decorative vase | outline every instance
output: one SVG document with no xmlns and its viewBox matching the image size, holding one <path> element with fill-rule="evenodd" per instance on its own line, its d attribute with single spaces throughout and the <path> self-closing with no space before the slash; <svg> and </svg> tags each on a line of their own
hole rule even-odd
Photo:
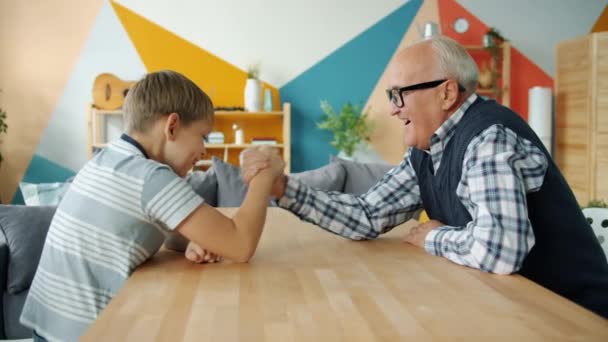
<svg viewBox="0 0 608 342">
<path fill-rule="evenodd" d="M 492 72 L 485 61 L 484 61 L 480 70 L 479 71 L 479 84 L 480 88 L 484 89 L 488 89 L 492 87 Z"/>
<path fill-rule="evenodd" d="M 247 79 L 244 91 L 244 107 L 246 111 L 257 112 L 261 110 L 261 102 L 262 98 L 261 86 L 260 81 L 256 79 Z"/>
<path fill-rule="evenodd" d="M 273 103 L 272 94 L 271 90 L 267 88 L 264 92 L 264 111 L 269 112 L 273 111 Z"/>
</svg>

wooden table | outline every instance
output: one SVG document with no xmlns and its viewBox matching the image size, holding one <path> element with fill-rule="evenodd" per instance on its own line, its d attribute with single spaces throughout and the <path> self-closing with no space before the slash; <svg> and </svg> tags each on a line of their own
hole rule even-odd
<svg viewBox="0 0 608 342">
<path fill-rule="evenodd" d="M 256 254 L 249 264 L 224 263 L 203 265 L 190 263 L 180 254 L 169 251 L 162 251 L 136 271 L 84 336 L 84 340 L 135 341 L 366 341 L 407 339 L 413 341 L 440 340 L 500 340 L 517 341 L 573 339 L 587 341 L 608 341 L 608 321 L 520 276 L 497 276 L 457 265 L 445 259 L 426 254 L 420 249 L 400 242 L 406 228 L 400 227 L 374 241 L 353 242 L 333 235 L 302 221 L 283 209 L 273 208 L 269 211 L 266 229 Z"/>
</svg>

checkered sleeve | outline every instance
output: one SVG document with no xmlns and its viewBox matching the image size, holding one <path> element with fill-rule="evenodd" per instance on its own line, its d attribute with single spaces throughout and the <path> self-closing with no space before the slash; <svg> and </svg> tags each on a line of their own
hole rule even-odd
<svg viewBox="0 0 608 342">
<path fill-rule="evenodd" d="M 518 136 L 511 130 L 501 125 L 493 125 L 472 140 L 467 149 L 463 163 L 462 177 L 457 189 L 457 195 L 472 216 L 472 221 L 463 227 L 444 226 L 433 230 L 425 237 L 425 248 L 427 252 L 448 258 L 456 263 L 480 269 L 487 272 L 506 274 L 517 272 L 521 267 L 524 259 L 535 243 L 535 238 L 528 216 L 526 194 L 540 189 L 548 166 L 548 159 L 541 150 L 530 142 Z"/>
<path fill-rule="evenodd" d="M 306 186 L 293 178 L 289 178 L 284 196 L 279 201 L 278 205 L 291 211 L 302 219 L 319 226 L 328 231 L 347 238 L 355 240 L 372 239 L 390 230 L 395 226 L 410 219 L 422 206 L 421 198 L 416 176 L 407 156 L 401 164 L 388 172 L 382 179 L 365 194 L 358 196 L 336 192 L 329 192 L 313 189 Z"/>
</svg>

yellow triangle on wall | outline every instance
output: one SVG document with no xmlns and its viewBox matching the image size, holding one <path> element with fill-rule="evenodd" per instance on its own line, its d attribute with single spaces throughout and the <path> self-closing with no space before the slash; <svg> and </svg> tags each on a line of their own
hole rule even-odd
<svg viewBox="0 0 608 342">
<path fill-rule="evenodd" d="M 194 82 L 212 98 L 215 106 L 243 106 L 244 89 L 247 77 L 246 72 L 203 49 L 148 20 L 112 0 L 112 6 L 134 45 L 148 72 L 152 72 L 167 69 L 173 70 L 183 74 Z M 279 102 L 278 89 L 264 82 L 262 87 L 271 89 L 273 96 L 274 108 L 279 108 Z"/>
</svg>

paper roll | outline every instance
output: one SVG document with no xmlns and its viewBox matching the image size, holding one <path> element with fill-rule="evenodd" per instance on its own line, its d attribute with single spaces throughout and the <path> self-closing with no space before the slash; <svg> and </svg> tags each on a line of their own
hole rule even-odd
<svg viewBox="0 0 608 342">
<path fill-rule="evenodd" d="M 531 87 L 529 91 L 528 123 L 534 131 L 543 142 L 548 151 L 552 152 L 552 129 L 553 125 L 552 110 L 552 92 L 551 88 L 541 87 Z"/>
</svg>

